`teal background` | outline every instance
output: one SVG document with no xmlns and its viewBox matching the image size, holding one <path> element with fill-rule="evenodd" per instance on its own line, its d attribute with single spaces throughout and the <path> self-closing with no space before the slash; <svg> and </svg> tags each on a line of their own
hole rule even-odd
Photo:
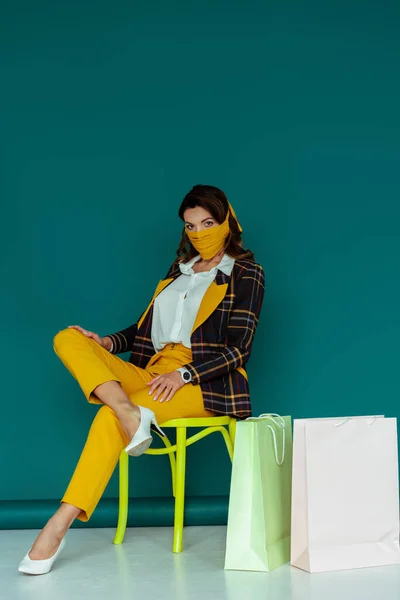
<svg viewBox="0 0 400 600">
<path fill-rule="evenodd" d="M 180 238 L 179 203 L 193 183 L 210 183 L 225 189 L 245 230 L 245 240 L 265 269 L 269 287 L 249 369 L 254 412 L 275 412 L 301 417 L 380 413 L 399 417 L 400 283 L 400 162 L 399 3 L 384 1 L 279 2 L 220 0 L 199 2 L 151 0 L 147 3 L 23 0 L 0 5 L 0 283 L 0 362 L 2 375 L 0 437 L 0 510 L 9 511 L 9 501 L 24 501 L 28 516 L 36 503 L 60 498 L 73 471 L 96 408 L 86 404 L 77 385 L 52 352 L 52 338 L 58 330 L 74 322 L 104 334 L 132 323 L 147 304 L 157 281 L 166 273 Z M 189 450 L 187 492 L 190 497 L 228 496 L 230 468 L 220 439 L 208 439 Z M 167 458 L 144 457 L 131 463 L 131 495 L 137 498 L 170 496 Z M 117 480 L 113 477 L 105 498 L 117 496 Z"/>
</svg>

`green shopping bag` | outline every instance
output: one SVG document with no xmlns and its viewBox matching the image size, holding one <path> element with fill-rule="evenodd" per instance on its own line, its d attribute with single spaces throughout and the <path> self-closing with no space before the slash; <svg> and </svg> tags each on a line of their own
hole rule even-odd
<svg viewBox="0 0 400 600">
<path fill-rule="evenodd" d="M 291 499 L 292 460 L 292 438 L 291 417 L 281 417 L 277 415 L 262 415 L 257 418 L 252 418 L 237 423 L 232 473 L 228 519 L 225 566 L 227 570 L 271 571 L 290 561 Z"/>
</svg>

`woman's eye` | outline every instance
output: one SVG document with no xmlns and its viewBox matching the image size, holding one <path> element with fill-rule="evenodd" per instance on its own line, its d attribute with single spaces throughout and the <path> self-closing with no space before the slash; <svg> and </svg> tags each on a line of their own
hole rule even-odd
<svg viewBox="0 0 400 600">
<path fill-rule="evenodd" d="M 206 227 L 210 227 L 214 225 L 214 222 L 212 221 L 208 221 L 205 223 Z"/>
<path fill-rule="evenodd" d="M 187 226 L 185 226 L 187 230 L 192 230 L 193 226 L 188 224 L 185 225 Z"/>
</svg>

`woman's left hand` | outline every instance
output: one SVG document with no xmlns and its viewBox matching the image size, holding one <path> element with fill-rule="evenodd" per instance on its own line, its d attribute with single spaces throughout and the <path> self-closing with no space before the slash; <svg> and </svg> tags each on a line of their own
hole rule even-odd
<svg viewBox="0 0 400 600">
<path fill-rule="evenodd" d="M 181 377 L 181 373 L 177 371 L 157 376 L 147 384 L 150 388 L 149 395 L 154 395 L 154 401 L 160 398 L 159 402 L 169 402 L 177 391 L 185 384 Z"/>
</svg>

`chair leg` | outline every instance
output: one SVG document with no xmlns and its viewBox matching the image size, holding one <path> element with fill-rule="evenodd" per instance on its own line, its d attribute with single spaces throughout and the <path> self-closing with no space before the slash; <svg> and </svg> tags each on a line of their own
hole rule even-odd
<svg viewBox="0 0 400 600">
<path fill-rule="evenodd" d="M 226 427 L 222 427 L 220 430 L 216 429 L 216 431 L 220 431 L 222 435 L 225 442 L 228 453 L 231 461 L 233 460 L 233 452 L 234 448 L 232 440 L 230 434 L 225 428 Z"/>
<path fill-rule="evenodd" d="M 128 515 L 129 489 L 129 455 L 124 451 L 122 451 L 119 461 L 119 507 L 118 524 L 113 544 L 117 545 L 122 544 L 126 530 Z"/>
<path fill-rule="evenodd" d="M 233 448 L 235 443 L 236 429 L 236 419 L 231 418 L 229 424 L 229 432 L 230 436 L 233 446 Z"/>
<path fill-rule="evenodd" d="M 176 461 L 175 509 L 174 522 L 174 529 L 173 552 L 179 554 L 182 550 L 184 515 L 185 489 L 186 452 L 186 427 L 178 427 L 176 435 L 177 442 Z"/>
<path fill-rule="evenodd" d="M 171 470 L 172 484 L 172 492 L 174 497 L 176 497 L 176 467 L 175 452 L 169 452 L 168 456 L 169 456 Z M 168 438 L 169 437 L 163 436 L 162 439 L 164 443 L 167 448 L 171 448 L 171 444 Z"/>
</svg>

